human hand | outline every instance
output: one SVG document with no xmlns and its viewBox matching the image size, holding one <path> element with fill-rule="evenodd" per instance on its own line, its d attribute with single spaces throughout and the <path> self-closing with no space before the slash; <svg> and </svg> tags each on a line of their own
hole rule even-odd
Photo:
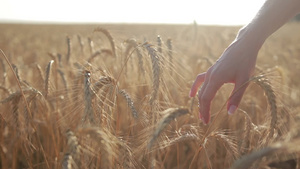
<svg viewBox="0 0 300 169">
<path fill-rule="evenodd" d="M 260 48 L 263 42 L 248 36 L 240 36 L 226 49 L 216 63 L 210 67 L 207 71 L 198 75 L 190 90 L 190 97 L 194 97 L 196 94 L 199 87 L 203 83 L 202 88 L 198 91 L 199 109 L 199 117 L 206 125 L 210 119 L 210 108 L 211 102 L 219 88 L 225 83 L 234 83 L 235 85 L 227 104 L 227 108 L 228 114 L 233 114 L 237 108 L 248 85 L 248 80 L 253 74 L 255 67 L 257 55 Z"/>
</svg>

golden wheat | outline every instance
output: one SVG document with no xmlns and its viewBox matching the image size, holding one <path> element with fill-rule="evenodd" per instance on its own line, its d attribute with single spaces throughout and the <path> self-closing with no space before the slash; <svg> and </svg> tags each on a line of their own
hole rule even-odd
<svg viewBox="0 0 300 169">
<path fill-rule="evenodd" d="M 116 52 L 114 39 L 113 38 L 109 32 L 109 31 L 103 28 L 97 27 L 99 28 L 94 29 L 94 32 L 102 32 L 108 39 L 110 43 L 112 50 L 113 56 L 116 57 Z"/>
<path fill-rule="evenodd" d="M 132 114 L 134 118 L 138 118 L 138 113 L 135 107 L 134 106 L 133 102 L 129 94 L 124 90 L 120 90 L 119 93 L 124 97 L 127 102 L 128 106 L 131 110 Z"/>
<path fill-rule="evenodd" d="M 263 75 L 258 75 L 260 76 L 256 76 L 251 79 L 252 80 L 257 84 L 264 90 L 268 100 L 269 106 L 270 104 L 271 118 L 270 130 L 269 136 L 270 138 L 273 137 L 274 133 L 274 129 L 275 131 L 277 128 L 277 107 L 276 96 L 274 91 L 271 85 L 271 84 L 267 78 Z"/>
<path fill-rule="evenodd" d="M 194 77 L 197 73 L 206 71 L 234 37 L 234 32 L 239 28 L 225 27 L 215 27 L 195 25 L 149 25 L 141 26 L 123 25 L 119 28 L 115 25 L 103 25 L 92 33 L 76 26 L 54 26 L 50 26 L 6 25 L 0 24 L 1 32 L 0 36 L 4 42 L 1 47 L 8 53 L 7 57 L 1 49 L 2 57 L 0 67 L 1 80 L 0 91 L 1 95 L 0 102 L 0 168 L 74 168 L 192 168 L 259 168 L 276 167 L 289 162 L 295 164 L 299 156 L 299 103 L 299 84 L 297 66 L 300 60 L 291 56 L 299 55 L 299 46 L 291 44 L 298 41 L 298 34 L 290 35 L 291 29 L 296 30 L 300 27 L 296 24 L 282 29 L 283 31 L 266 42 L 267 47 L 262 49 L 257 64 L 265 68 L 275 67 L 279 63 L 283 71 L 278 72 L 280 77 L 290 77 L 280 81 L 280 87 L 290 86 L 290 88 L 276 89 L 276 82 L 266 72 L 249 79 L 258 85 L 250 85 L 245 94 L 237 112 L 234 116 L 229 116 L 221 110 L 216 113 L 220 105 L 226 105 L 227 93 L 231 88 L 225 85 L 216 95 L 211 107 L 212 123 L 206 126 L 199 122 L 192 100 L 187 95 Z M 100 33 L 106 37 L 99 42 L 95 33 Z M 162 40 L 165 37 L 169 37 L 166 42 L 166 51 Z M 139 44 L 142 39 L 149 39 L 147 43 Z M 266 96 L 255 94 L 263 90 Z M 123 113 L 127 108 L 133 115 Z M 93 31 L 94 27 L 90 25 L 86 27 Z M 42 71 L 41 67 L 46 67 L 46 72 Z M 289 46 L 286 51 L 282 46 Z M 110 31 L 115 35 L 113 40 Z M 71 40 L 77 35 L 76 41 Z M 176 108 L 182 106 L 191 108 Z M 152 44 L 157 43 L 156 49 Z M 268 109 L 272 113 L 265 113 Z M 132 120 L 131 116 L 138 117 Z M 49 57 L 39 57 L 45 55 Z"/>
<path fill-rule="evenodd" d="M 67 50 L 66 59 L 67 63 L 69 63 L 71 56 L 71 49 L 72 45 L 71 40 L 69 36 L 66 37 L 67 45 Z"/>
<path fill-rule="evenodd" d="M 150 149 L 154 143 L 154 142 L 162 131 L 166 126 L 167 125 L 173 120 L 178 117 L 186 114 L 189 113 L 188 109 L 184 108 L 170 108 L 161 113 L 166 115 L 158 122 L 158 123 L 156 128 L 153 133 L 151 138 L 148 144 L 148 148 Z"/>
</svg>

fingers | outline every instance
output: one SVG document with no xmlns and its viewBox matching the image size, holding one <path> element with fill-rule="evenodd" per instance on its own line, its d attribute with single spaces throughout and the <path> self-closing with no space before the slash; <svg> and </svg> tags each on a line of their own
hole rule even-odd
<svg viewBox="0 0 300 169">
<path fill-rule="evenodd" d="M 191 88 L 190 93 L 190 97 L 194 97 L 196 94 L 198 89 L 203 82 L 203 86 L 201 88 L 198 92 L 199 106 L 199 117 L 203 122 L 204 124 L 208 124 L 210 120 L 210 108 L 211 102 L 214 97 L 216 93 L 225 82 L 223 82 L 222 78 L 218 79 L 215 79 L 215 76 L 212 76 L 208 73 L 202 73 L 197 76 L 197 77 Z M 227 105 L 228 114 L 233 114 L 236 110 L 248 85 L 248 76 L 242 76 L 242 77 L 234 81 L 235 85 L 234 89 L 231 95 Z"/>
<path fill-rule="evenodd" d="M 204 124 L 208 124 L 210 120 L 210 108 L 211 102 L 214 97 L 216 93 L 223 84 L 222 82 L 216 80 L 212 80 L 210 79 L 208 83 L 205 83 L 199 92 L 198 99 L 199 97 L 199 111 L 200 115 L 199 115 L 202 120 Z"/>
<path fill-rule="evenodd" d="M 233 114 L 237 108 L 242 98 L 245 91 L 249 84 L 247 78 L 243 78 L 236 81 L 235 86 L 228 102 L 227 106 L 228 114 Z"/>
<path fill-rule="evenodd" d="M 204 73 L 202 73 L 198 75 L 191 88 L 189 96 L 192 97 L 194 97 L 196 94 L 198 89 L 204 80 L 205 78 L 206 72 Z"/>
</svg>

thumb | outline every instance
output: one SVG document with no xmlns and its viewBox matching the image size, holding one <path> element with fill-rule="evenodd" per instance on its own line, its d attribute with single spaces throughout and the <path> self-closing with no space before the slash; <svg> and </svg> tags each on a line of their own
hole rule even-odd
<svg viewBox="0 0 300 169">
<path fill-rule="evenodd" d="M 227 105 L 228 114 L 233 114 L 239 105 L 240 102 L 249 84 L 248 81 L 248 79 L 243 78 L 243 80 L 237 80 L 234 87 L 233 92 L 232 92 Z"/>
<path fill-rule="evenodd" d="M 194 97 L 196 94 L 198 89 L 204 80 L 205 78 L 206 72 L 199 74 L 194 82 L 191 88 L 189 96 L 192 97 Z"/>
</svg>

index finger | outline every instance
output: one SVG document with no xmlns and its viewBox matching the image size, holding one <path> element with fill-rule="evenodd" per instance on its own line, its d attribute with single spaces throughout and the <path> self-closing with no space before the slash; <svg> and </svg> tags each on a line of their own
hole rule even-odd
<svg viewBox="0 0 300 169">
<path fill-rule="evenodd" d="M 219 81 L 212 81 L 211 78 L 207 84 L 208 85 L 203 86 L 203 87 L 199 93 L 198 97 L 199 99 L 199 109 L 200 117 L 202 117 L 202 121 L 207 125 L 210 120 L 210 108 L 211 102 L 214 97 L 216 93 L 223 84 Z"/>
<path fill-rule="evenodd" d="M 202 73 L 198 75 L 197 75 L 196 79 L 193 84 L 191 88 L 189 96 L 192 97 L 194 97 L 196 95 L 197 91 L 200 86 L 204 81 L 205 80 L 206 72 Z"/>
</svg>

